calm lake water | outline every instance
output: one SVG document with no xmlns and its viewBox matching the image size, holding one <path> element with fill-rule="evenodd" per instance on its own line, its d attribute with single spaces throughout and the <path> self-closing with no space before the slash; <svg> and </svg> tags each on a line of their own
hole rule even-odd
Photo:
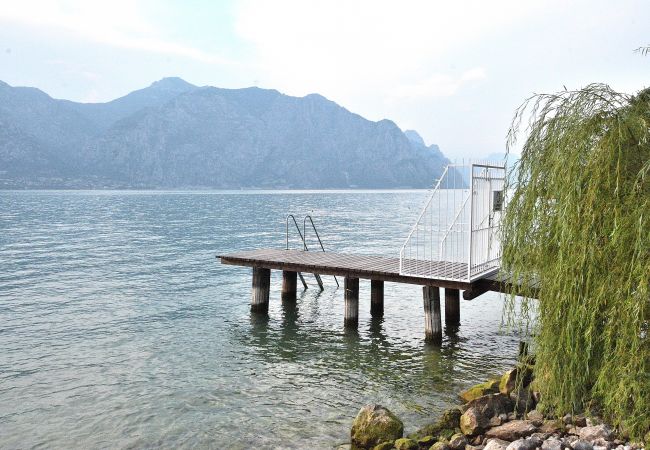
<svg viewBox="0 0 650 450">
<path fill-rule="evenodd" d="M 518 337 L 500 331 L 502 299 L 494 293 L 461 304 L 461 326 L 456 334 L 446 334 L 441 349 L 425 345 L 421 287 L 386 283 L 384 321 L 372 322 L 369 312 L 369 281 L 360 281 L 360 320 L 357 334 L 343 331 L 343 292 L 325 275 L 326 290 L 320 294 L 311 277 L 312 287 L 300 295 L 295 308 L 283 306 L 280 300 L 281 273 L 273 272 L 269 319 L 252 317 L 249 311 L 251 269 L 219 265 L 216 254 L 259 247 L 284 247 L 284 217 L 292 211 L 298 218 L 311 213 L 329 250 L 396 256 L 428 192 L 72 192 L 46 191 L 42 192 L 0 192 L 0 448 L 330 448 L 348 440 L 349 427 L 359 408 L 366 403 L 383 403 L 404 420 L 409 433 L 449 405 L 456 404 L 457 391 L 509 367 L 517 350 Z"/>
</svg>

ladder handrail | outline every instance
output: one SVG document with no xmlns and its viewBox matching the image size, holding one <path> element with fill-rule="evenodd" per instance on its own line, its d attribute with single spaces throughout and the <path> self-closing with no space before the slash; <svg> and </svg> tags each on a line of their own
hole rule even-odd
<svg viewBox="0 0 650 450">
<path fill-rule="evenodd" d="M 325 251 L 324 247 L 314 223 L 313 219 L 312 219 L 311 215 L 306 215 L 303 221 L 303 240 L 305 248 L 305 250 L 307 250 L 306 241 L 306 222 L 308 218 L 316 235 L 321 248 L 324 253 Z M 336 276 L 334 276 L 335 282 L 336 280 L 337 287 L 340 287 L 339 283 Z"/>
<path fill-rule="evenodd" d="M 303 243 L 304 250 L 308 250 L 303 233 L 301 233 L 301 231 L 293 214 L 289 214 L 286 218 L 286 250 L 290 249 L 289 248 L 289 219 L 290 217 L 293 221 L 298 232 Z"/>
<path fill-rule="evenodd" d="M 303 242 L 303 246 L 305 245 L 305 241 L 303 236 L 300 231 L 300 229 L 295 218 L 293 214 L 289 214 L 286 218 L 286 250 L 289 250 L 289 218 L 292 218 L 296 228 Z M 304 289 L 309 288 L 301 272 L 297 272 L 298 275 L 303 285 Z"/>
</svg>

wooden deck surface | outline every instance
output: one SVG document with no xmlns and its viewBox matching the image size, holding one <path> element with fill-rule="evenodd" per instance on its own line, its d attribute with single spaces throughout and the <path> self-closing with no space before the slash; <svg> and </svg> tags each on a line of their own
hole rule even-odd
<svg viewBox="0 0 650 450">
<path fill-rule="evenodd" d="M 489 276 L 471 283 L 444 279 L 467 273 L 467 264 L 444 262 L 439 264 L 412 260 L 405 260 L 405 265 L 417 265 L 417 273 L 422 273 L 428 277 L 407 276 L 399 274 L 399 258 L 327 252 L 309 252 L 297 250 L 273 249 L 260 249 L 217 256 L 223 264 L 253 267 L 347 277 L 378 280 L 403 283 L 434 286 L 464 290 L 463 298 L 471 299 L 488 291 L 506 292 L 510 287 L 510 280 L 495 273 Z"/>
</svg>

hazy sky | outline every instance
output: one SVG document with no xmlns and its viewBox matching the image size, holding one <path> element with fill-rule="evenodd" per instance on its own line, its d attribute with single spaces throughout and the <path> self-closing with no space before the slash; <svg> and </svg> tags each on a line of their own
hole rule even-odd
<svg viewBox="0 0 650 450">
<path fill-rule="evenodd" d="M 254 85 L 300 96 L 316 92 L 371 120 L 392 119 L 403 129 L 416 129 L 428 143 L 437 143 L 450 158 L 476 157 L 504 150 L 504 138 L 515 108 L 531 93 L 577 88 L 592 82 L 605 82 L 622 91 L 633 92 L 650 85 L 650 56 L 644 57 L 632 50 L 650 43 L 650 1 L 484 1 L 286 1 L 282 0 L 210 1 L 62 1 L 0 0 L 0 79 L 13 85 L 37 86 L 54 97 L 90 102 L 111 100 L 166 76 L 179 76 L 194 84 L 236 88 Z"/>
</svg>

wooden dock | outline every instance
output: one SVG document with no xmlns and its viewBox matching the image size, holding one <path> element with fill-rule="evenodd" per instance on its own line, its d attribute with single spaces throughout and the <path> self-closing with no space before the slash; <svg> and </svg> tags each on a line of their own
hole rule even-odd
<svg viewBox="0 0 650 450">
<path fill-rule="evenodd" d="M 374 317 L 383 315 L 384 292 L 384 282 L 391 282 L 413 284 L 423 286 L 425 321 L 425 337 L 427 341 L 440 342 L 442 338 L 440 299 L 440 288 L 445 288 L 445 321 L 447 325 L 458 325 L 460 321 L 460 291 L 463 290 L 463 299 L 470 300 L 488 291 L 507 292 L 512 288 L 511 280 L 494 274 L 470 283 L 448 279 L 467 272 L 467 265 L 459 263 L 425 263 L 427 278 L 400 275 L 400 258 L 394 258 L 354 254 L 314 252 L 278 249 L 261 249 L 217 256 L 223 264 L 253 267 L 253 276 L 251 306 L 253 311 L 267 313 L 268 307 L 270 284 L 270 270 L 283 270 L 283 283 L 282 294 L 283 300 L 296 300 L 296 276 L 301 272 L 344 277 L 345 326 L 356 326 L 358 319 L 358 303 L 359 279 L 371 279 L 371 313 Z M 404 260 L 405 265 L 415 264 L 419 265 L 418 273 L 422 273 L 422 261 Z"/>
</svg>

